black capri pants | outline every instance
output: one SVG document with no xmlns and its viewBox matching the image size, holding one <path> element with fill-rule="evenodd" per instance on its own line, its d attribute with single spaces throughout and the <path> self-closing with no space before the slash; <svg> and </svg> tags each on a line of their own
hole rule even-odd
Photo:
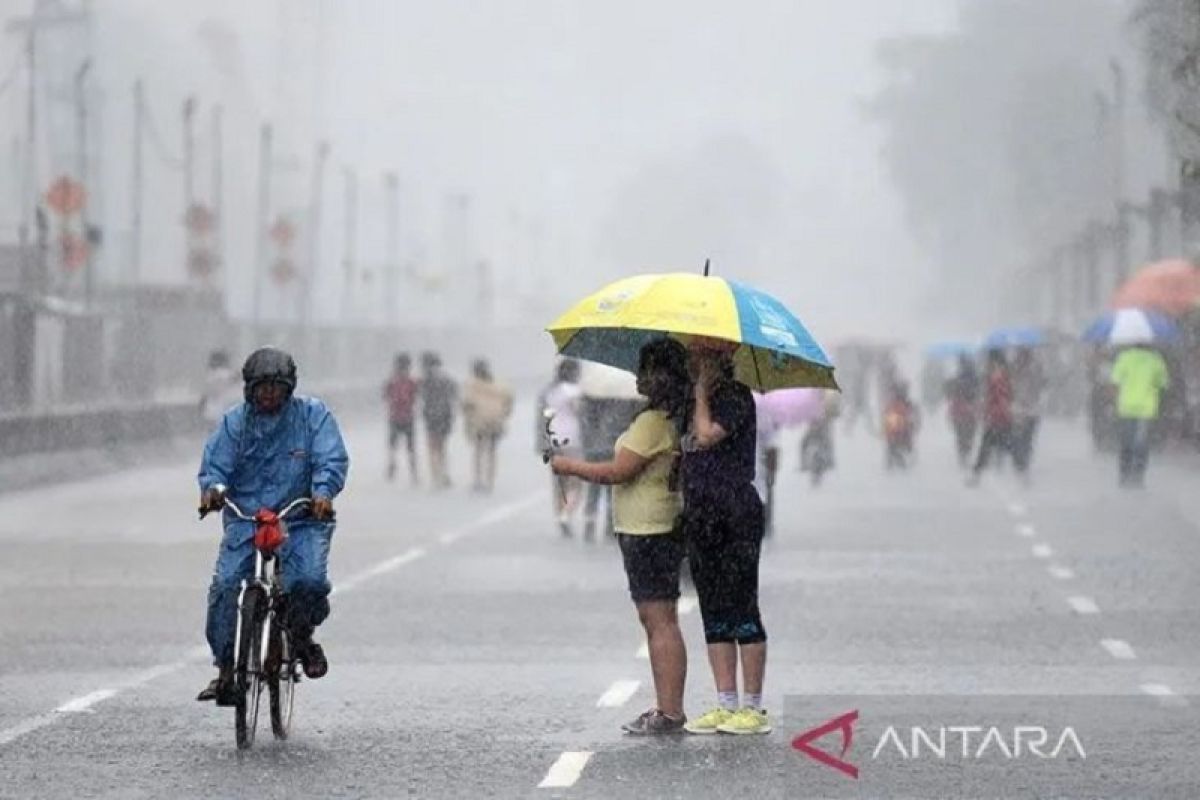
<svg viewBox="0 0 1200 800">
<path fill-rule="evenodd" d="M 748 484 L 720 497 L 687 498 L 683 519 L 683 527 L 687 542 L 691 573 L 696 588 L 707 644 L 734 642 L 740 644 L 765 643 L 767 636 L 761 618 L 758 601 L 758 573 L 764 529 L 764 507 L 754 487 Z"/>
</svg>

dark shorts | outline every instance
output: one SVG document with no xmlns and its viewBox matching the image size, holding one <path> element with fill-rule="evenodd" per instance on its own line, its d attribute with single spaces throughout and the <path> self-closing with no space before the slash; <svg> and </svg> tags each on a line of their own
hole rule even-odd
<svg viewBox="0 0 1200 800">
<path fill-rule="evenodd" d="M 680 598 L 680 580 L 681 566 L 685 553 L 685 544 L 681 532 L 648 535 L 616 534 L 622 554 L 632 600 L 636 603 L 655 601 L 672 601 Z"/>
<path fill-rule="evenodd" d="M 697 502 L 693 499 L 684 512 L 683 527 L 687 539 L 689 566 L 697 592 L 707 643 L 736 642 L 744 645 L 766 641 L 758 603 L 758 574 L 764 528 L 764 508 L 752 485 L 733 491 L 718 500 L 704 498 Z"/>
<path fill-rule="evenodd" d="M 394 449 L 402 438 L 406 440 L 408 448 L 412 450 L 414 439 L 414 426 L 412 421 L 391 421 L 389 424 L 389 446 Z"/>
</svg>

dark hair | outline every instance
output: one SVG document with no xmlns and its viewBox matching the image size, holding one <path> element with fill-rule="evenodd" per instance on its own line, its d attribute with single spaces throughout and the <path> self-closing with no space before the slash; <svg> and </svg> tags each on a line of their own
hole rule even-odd
<svg viewBox="0 0 1200 800">
<path fill-rule="evenodd" d="M 661 338 L 649 342 L 640 349 L 638 371 L 653 371 L 662 373 L 667 379 L 653 384 L 650 388 L 649 402 L 646 410 L 662 410 L 679 425 L 685 424 L 690 413 L 691 379 L 688 370 L 688 354 L 683 345 L 673 339 Z"/>
<path fill-rule="evenodd" d="M 558 365 L 556 372 L 556 382 L 574 383 L 578 382 L 581 371 L 579 362 L 574 359 L 567 358 L 561 361 Z"/>
<path fill-rule="evenodd" d="M 411 368 L 412 361 L 411 356 L 407 353 L 398 353 L 394 359 L 394 368 L 400 370 L 406 370 Z"/>
<path fill-rule="evenodd" d="M 492 381 L 492 375 L 489 364 L 486 359 L 479 358 L 473 361 L 472 370 L 474 375 L 478 380 L 488 381 Z"/>
</svg>

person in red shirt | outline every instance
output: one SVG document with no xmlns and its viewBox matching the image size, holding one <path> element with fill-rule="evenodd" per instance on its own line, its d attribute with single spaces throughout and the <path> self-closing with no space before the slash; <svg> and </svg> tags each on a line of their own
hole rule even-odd
<svg viewBox="0 0 1200 800">
<path fill-rule="evenodd" d="M 411 375 L 411 357 L 407 354 L 398 354 L 394 361 L 393 373 L 384 388 L 384 398 L 388 405 L 389 425 L 389 457 L 387 474 L 389 479 L 394 479 L 397 470 L 396 455 L 397 446 L 401 438 L 405 439 L 411 480 L 414 486 L 419 483 L 418 463 L 416 454 L 414 421 L 416 400 L 419 388 L 418 383 Z"/>
<path fill-rule="evenodd" d="M 1013 428 L 1013 391 L 1011 377 L 1006 357 L 1002 351 L 994 350 L 989 352 L 984 407 L 984 427 L 977 458 L 968 483 L 973 486 L 977 485 L 995 450 L 1012 452 Z"/>
</svg>

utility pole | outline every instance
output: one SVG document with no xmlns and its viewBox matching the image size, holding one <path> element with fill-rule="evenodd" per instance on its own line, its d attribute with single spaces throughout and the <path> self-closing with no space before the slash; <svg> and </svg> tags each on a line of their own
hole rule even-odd
<svg viewBox="0 0 1200 800">
<path fill-rule="evenodd" d="M 223 226 L 223 108 L 216 104 L 211 111 L 212 158 L 211 199 L 212 231 L 212 256 L 215 269 L 221 272 L 222 283 L 227 283 L 227 276 L 224 269 L 222 226 Z"/>
<path fill-rule="evenodd" d="M 144 134 L 146 117 L 144 87 L 142 80 L 138 78 L 133 87 L 134 113 L 131 194 L 131 217 L 130 284 L 136 286 L 140 281 L 141 265 L 143 213 L 144 173 Z"/>
<path fill-rule="evenodd" d="M 342 325 L 350 325 L 354 304 L 354 288 L 357 277 L 356 264 L 357 250 L 358 191 L 357 174 L 351 166 L 343 167 L 343 175 L 345 188 L 343 246 L 343 285 L 341 319 Z"/>
<path fill-rule="evenodd" d="M 183 165 L 184 212 L 183 216 L 185 249 L 184 254 L 185 264 L 191 265 L 193 254 L 196 249 L 196 234 L 192 220 L 193 210 L 196 206 L 194 181 L 195 159 L 194 134 L 195 96 L 188 96 L 184 101 L 182 107 Z"/>
<path fill-rule="evenodd" d="M 399 217 L 399 178 L 395 172 L 386 172 L 384 176 L 385 200 L 384 204 L 386 233 L 386 261 L 384 279 L 385 307 L 385 323 L 392 328 L 398 327 L 398 303 L 400 260 Z"/>
<path fill-rule="evenodd" d="M 330 147 L 327 141 L 321 140 L 316 146 L 314 157 L 308 214 L 308 253 L 302 281 L 300 301 L 300 321 L 303 331 L 307 332 L 311 322 L 313 297 L 321 258 L 321 230 L 323 215 L 323 191 L 325 167 L 330 151 Z"/>
<path fill-rule="evenodd" d="M 260 127 L 258 193 L 258 205 L 255 223 L 255 239 L 256 243 L 254 269 L 253 314 L 254 346 L 260 344 L 261 337 L 264 272 L 267 255 L 267 229 L 269 224 L 272 157 L 272 125 L 265 123 Z"/>
<path fill-rule="evenodd" d="M 86 79 L 91 67 L 91 59 L 86 57 L 75 74 L 76 138 L 78 183 L 88 194 L 92 194 L 88 176 L 88 140 L 87 115 Z M 95 286 L 94 263 L 91 252 L 92 248 L 87 201 L 85 200 L 80 210 L 80 221 L 84 258 L 82 268 L 84 272 L 84 294 L 85 308 L 90 311 L 93 307 Z"/>
</svg>

